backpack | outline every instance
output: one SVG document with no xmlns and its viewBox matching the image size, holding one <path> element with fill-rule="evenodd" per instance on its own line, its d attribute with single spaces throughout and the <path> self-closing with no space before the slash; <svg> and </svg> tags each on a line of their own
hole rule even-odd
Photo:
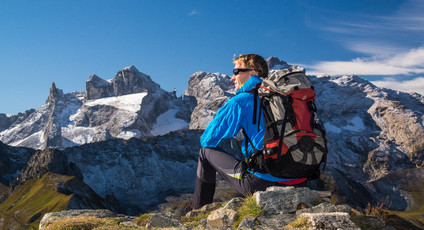
<svg viewBox="0 0 424 230">
<path fill-rule="evenodd" d="M 324 162 L 324 169 L 328 152 L 326 144 L 325 132 L 316 115 L 317 110 L 314 102 L 315 96 L 315 91 L 313 85 L 303 71 L 287 69 L 275 71 L 269 78 L 265 79 L 249 92 L 254 94 L 254 111 L 253 124 L 257 123 L 257 101 L 258 95 L 260 100 L 259 114 L 263 111 L 263 115 L 265 124 L 265 130 L 263 144 L 263 148 L 257 151 L 244 130 L 242 130 L 245 137 L 245 146 L 247 150 L 248 141 L 255 152 L 247 159 L 247 166 L 252 172 L 267 173 L 280 178 L 302 178 L 315 179 L 319 177 L 320 173 L 320 165 Z M 259 130 L 260 117 L 259 115 L 258 123 Z"/>
</svg>

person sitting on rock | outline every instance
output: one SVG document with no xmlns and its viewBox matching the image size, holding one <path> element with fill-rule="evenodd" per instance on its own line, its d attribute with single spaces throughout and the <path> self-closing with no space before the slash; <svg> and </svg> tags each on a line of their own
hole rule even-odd
<svg viewBox="0 0 424 230">
<path fill-rule="evenodd" d="M 256 54 L 247 54 L 235 58 L 233 62 L 235 66 L 231 80 L 235 83 L 236 95 L 227 101 L 222 108 L 220 108 L 213 120 L 208 125 L 201 138 L 201 150 L 199 151 L 198 162 L 193 204 L 195 210 L 205 205 L 213 202 L 216 183 L 216 171 L 239 192 L 243 195 L 252 194 L 257 191 L 262 191 L 271 186 L 284 186 L 289 185 L 304 186 L 306 183 L 306 178 L 292 179 L 279 178 L 266 174 L 255 172 L 253 173 L 247 169 L 247 164 L 228 154 L 218 147 L 223 139 L 234 137 L 243 128 L 250 139 L 253 143 L 256 149 L 261 149 L 263 145 L 264 129 L 263 114 L 259 114 L 261 117 L 259 126 L 252 123 L 254 108 L 254 94 L 245 92 L 255 87 L 258 83 L 262 82 L 262 78 L 268 77 L 268 66 L 264 58 Z M 254 152 L 250 144 L 246 150 L 244 146 L 241 147 L 243 154 L 246 159 Z M 260 100 L 256 100 L 258 104 L 258 109 Z"/>
</svg>

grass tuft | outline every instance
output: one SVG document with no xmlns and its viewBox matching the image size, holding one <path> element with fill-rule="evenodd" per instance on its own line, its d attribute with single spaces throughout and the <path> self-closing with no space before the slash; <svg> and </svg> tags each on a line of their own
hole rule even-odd
<svg viewBox="0 0 424 230">
<path fill-rule="evenodd" d="M 256 198 L 252 195 L 250 195 L 243 199 L 242 205 L 239 209 L 238 212 L 237 217 L 235 221 L 232 226 L 235 230 L 241 222 L 246 218 L 255 218 L 264 214 L 264 213 L 260 206 L 256 203 Z"/>
</svg>

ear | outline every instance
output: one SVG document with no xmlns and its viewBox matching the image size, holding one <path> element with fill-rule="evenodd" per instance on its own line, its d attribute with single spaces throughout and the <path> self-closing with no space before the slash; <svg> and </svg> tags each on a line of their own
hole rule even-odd
<svg viewBox="0 0 424 230">
<path fill-rule="evenodd" d="M 257 75 L 258 77 L 258 72 L 255 70 L 253 70 L 251 71 L 252 75 Z"/>
</svg>

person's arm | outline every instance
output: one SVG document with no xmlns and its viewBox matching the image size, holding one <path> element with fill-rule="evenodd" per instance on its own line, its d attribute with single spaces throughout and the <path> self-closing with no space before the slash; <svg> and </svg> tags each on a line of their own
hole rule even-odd
<svg viewBox="0 0 424 230">
<path fill-rule="evenodd" d="M 230 99 L 224 106 L 220 108 L 215 117 L 209 124 L 202 136 L 201 141 L 201 145 L 204 147 L 217 147 L 221 143 L 222 139 L 234 137 L 241 129 L 241 117 L 242 115 L 240 105 L 234 101 Z"/>
</svg>

